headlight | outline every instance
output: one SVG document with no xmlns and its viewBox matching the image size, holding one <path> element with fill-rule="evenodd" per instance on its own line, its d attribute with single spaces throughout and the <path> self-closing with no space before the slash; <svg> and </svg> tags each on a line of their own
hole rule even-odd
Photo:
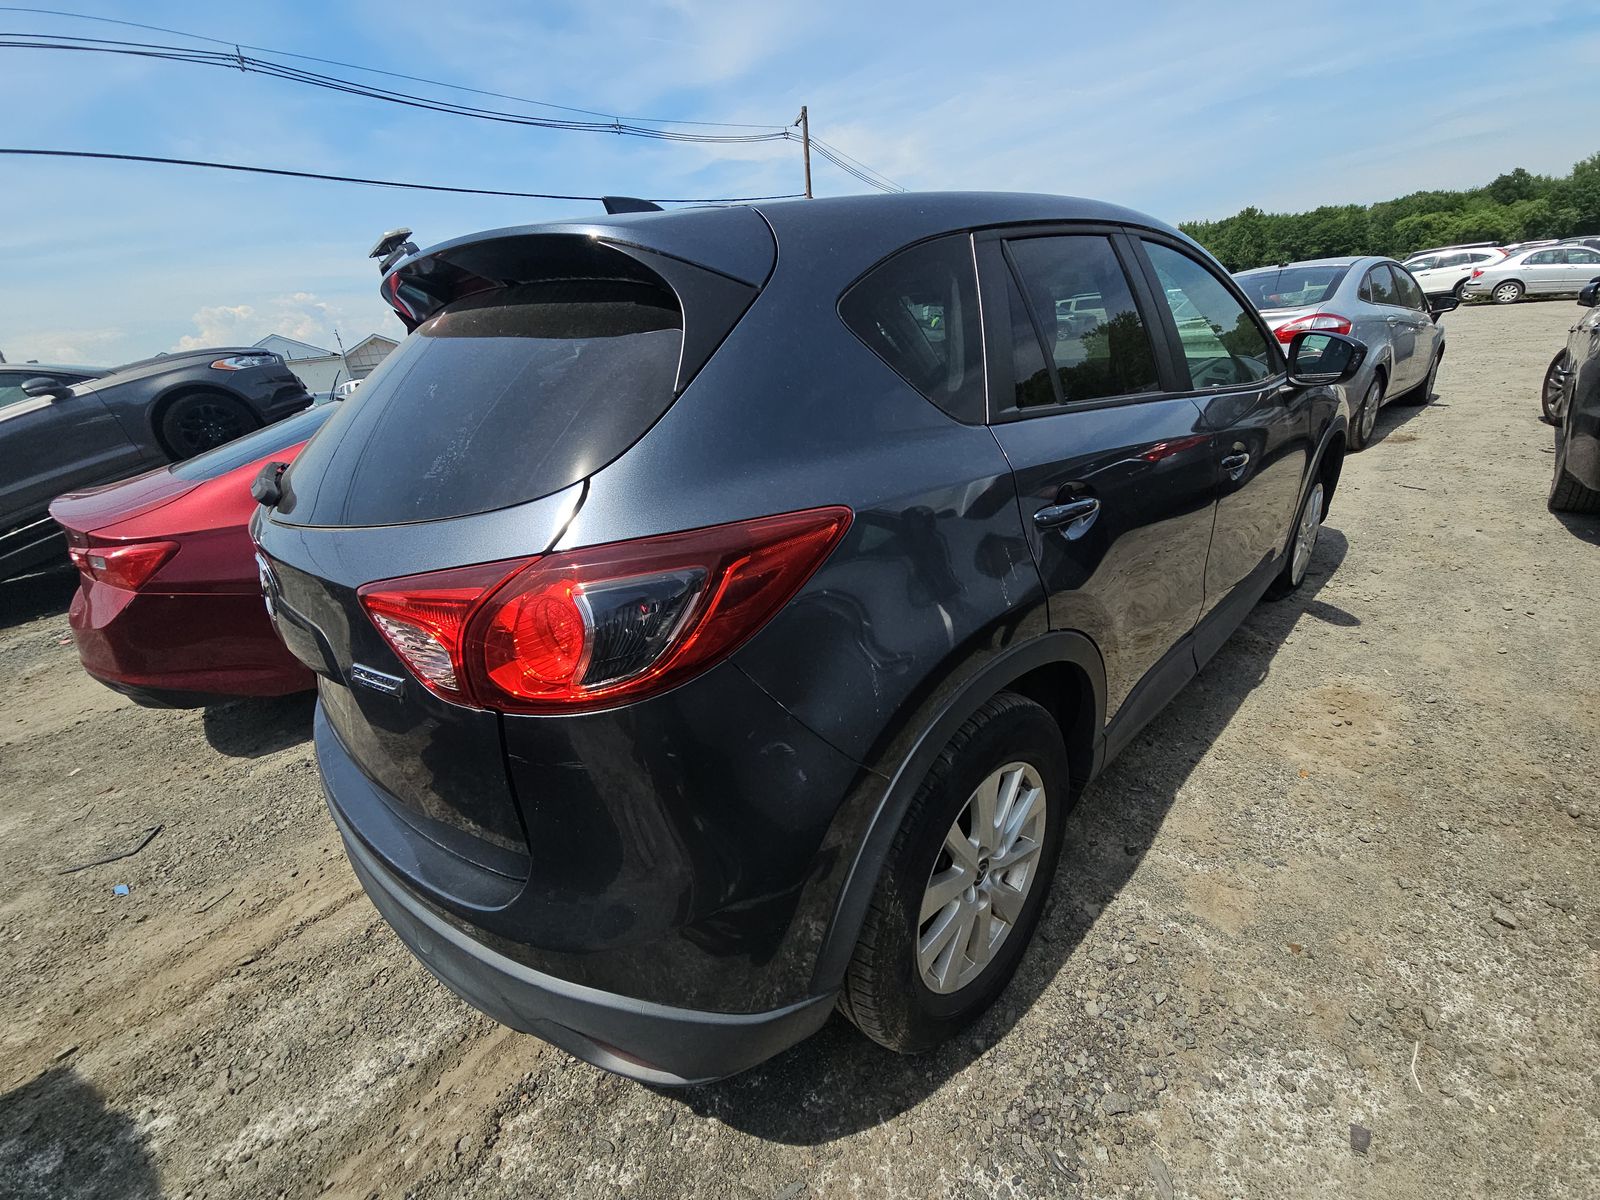
<svg viewBox="0 0 1600 1200">
<path fill-rule="evenodd" d="M 213 369 L 232 371 L 269 365 L 278 361 L 276 355 L 268 354 L 238 355 L 215 360 L 210 365 Z"/>
</svg>

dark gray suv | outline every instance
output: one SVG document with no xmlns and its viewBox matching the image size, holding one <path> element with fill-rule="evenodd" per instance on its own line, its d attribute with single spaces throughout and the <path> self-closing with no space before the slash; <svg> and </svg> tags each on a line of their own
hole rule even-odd
<svg viewBox="0 0 1600 1200">
<path fill-rule="evenodd" d="M 659 1083 L 702 1081 L 747 1068 L 813 1032 L 837 1005 L 871 1038 L 899 1052 L 929 1048 L 973 1018 L 1003 989 L 1034 931 L 1074 797 L 1209 658 L 1259 597 L 1300 583 L 1340 472 L 1349 414 L 1338 382 L 1360 367 L 1361 343 L 1327 332 L 1304 333 L 1282 349 L 1219 265 L 1178 231 L 1122 207 L 1039 195 L 943 194 L 841 199 L 615 216 L 494 231 L 410 254 L 384 276 L 383 293 L 414 331 L 283 473 L 264 472 L 254 526 L 267 598 L 286 644 L 321 677 L 315 741 L 331 810 L 359 879 L 403 940 L 442 981 L 484 1012 L 609 1069 Z"/>
</svg>

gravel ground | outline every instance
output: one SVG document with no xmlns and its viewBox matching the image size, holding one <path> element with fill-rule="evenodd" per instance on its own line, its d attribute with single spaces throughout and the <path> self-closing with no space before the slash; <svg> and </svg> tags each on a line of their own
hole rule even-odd
<svg viewBox="0 0 1600 1200">
<path fill-rule="evenodd" d="M 1350 459 L 1307 585 L 1294 600 L 1260 606 L 1208 668 L 1089 792 L 1076 814 L 1042 934 L 998 1008 L 957 1044 L 914 1061 L 883 1054 L 840 1021 L 773 1063 L 715 1087 L 671 1093 L 620 1080 L 481 1019 L 424 975 L 358 891 L 321 803 L 303 701 L 234 704 L 197 713 L 141 711 L 82 676 L 65 633 L 70 578 L 40 577 L 0 587 L 0 1192 L 6 1196 L 719 1196 L 787 1200 L 811 1196 L 1594 1196 L 1600 1189 L 1599 691 L 1593 622 L 1600 596 L 1600 526 L 1546 513 L 1551 435 L 1536 419 L 1538 381 L 1575 311 L 1562 302 L 1457 311 L 1434 405 L 1385 410 L 1374 448 Z M 68 875 L 61 869 L 131 847 L 154 825 L 161 830 L 137 856 Z"/>
</svg>

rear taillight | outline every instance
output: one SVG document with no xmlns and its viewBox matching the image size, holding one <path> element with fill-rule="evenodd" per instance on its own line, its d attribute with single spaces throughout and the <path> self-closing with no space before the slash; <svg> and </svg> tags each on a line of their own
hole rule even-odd
<svg viewBox="0 0 1600 1200">
<path fill-rule="evenodd" d="M 1276 339 L 1286 345 L 1292 341 L 1295 334 L 1303 331 L 1312 330 L 1342 334 L 1349 334 L 1352 327 L 1350 320 L 1338 314 L 1323 312 L 1317 312 L 1297 319 L 1278 328 L 1275 332 Z"/>
<path fill-rule="evenodd" d="M 1471 278 L 1475 279 L 1481 276 L 1485 273 L 1483 268 L 1474 268 L 1471 273 Z"/>
<path fill-rule="evenodd" d="M 430 690 L 448 700 L 508 712 L 567 712 L 617 703 L 666 690 L 733 652 L 794 595 L 836 545 L 851 523 L 849 508 L 829 507 L 518 560 L 484 564 L 367 584 L 357 595 L 392 649 Z"/>
<path fill-rule="evenodd" d="M 129 590 L 137 590 L 166 562 L 176 553 L 178 546 L 172 542 L 153 542 L 114 546 L 73 546 L 69 548 L 69 557 L 83 575 L 98 582 Z"/>
</svg>

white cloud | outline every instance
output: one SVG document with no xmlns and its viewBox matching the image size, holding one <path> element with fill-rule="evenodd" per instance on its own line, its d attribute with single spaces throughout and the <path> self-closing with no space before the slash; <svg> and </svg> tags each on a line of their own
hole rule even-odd
<svg viewBox="0 0 1600 1200">
<path fill-rule="evenodd" d="M 1 349 L 10 349 L 8 357 L 15 362 L 31 360 L 47 363 L 107 365 L 113 347 L 126 336 L 121 328 L 46 330 L 28 334 L 21 340 Z"/>
<path fill-rule="evenodd" d="M 193 322 L 198 332 L 180 337 L 174 349 L 185 350 L 224 345 L 251 344 L 272 333 L 330 348 L 335 347 L 334 331 L 340 320 L 340 311 L 311 292 L 300 291 L 271 298 L 258 307 L 248 304 L 204 306 L 194 313 Z"/>
</svg>

